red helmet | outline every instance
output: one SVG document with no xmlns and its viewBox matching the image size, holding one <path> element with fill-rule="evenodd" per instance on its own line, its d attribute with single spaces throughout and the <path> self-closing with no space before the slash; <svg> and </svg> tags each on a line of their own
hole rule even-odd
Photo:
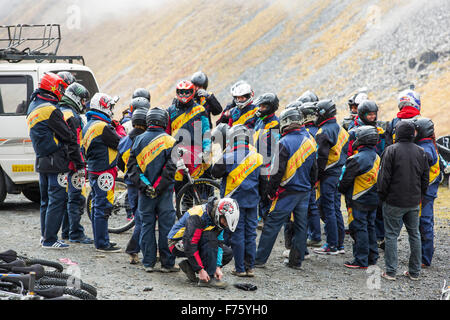
<svg viewBox="0 0 450 320">
<path fill-rule="evenodd" d="M 44 75 L 41 79 L 39 86 L 39 88 L 48 92 L 54 95 L 59 99 L 60 101 L 63 96 L 65 92 L 65 90 L 68 86 L 66 82 L 59 76 L 56 74 L 49 72 L 44 74 Z"/>
<path fill-rule="evenodd" d="M 192 100 L 195 94 L 195 88 L 194 84 L 190 81 L 186 80 L 182 80 L 177 84 L 176 91 L 177 98 L 181 103 L 185 104 Z"/>
</svg>

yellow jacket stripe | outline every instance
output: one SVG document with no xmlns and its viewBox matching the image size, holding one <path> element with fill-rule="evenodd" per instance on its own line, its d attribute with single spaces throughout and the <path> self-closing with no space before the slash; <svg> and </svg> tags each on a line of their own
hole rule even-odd
<svg viewBox="0 0 450 320">
<path fill-rule="evenodd" d="M 27 124 L 29 129 L 33 128 L 35 125 L 41 122 L 49 119 L 52 113 L 56 108 L 52 105 L 47 105 L 43 104 L 42 106 L 39 106 L 30 113 L 27 118 Z"/>
<path fill-rule="evenodd" d="M 352 199 L 356 200 L 376 185 L 380 163 L 380 157 L 377 155 L 372 168 L 367 172 L 355 178 Z"/>
<path fill-rule="evenodd" d="M 200 105 L 198 105 L 193 107 L 191 111 L 187 113 L 185 113 L 176 118 L 171 125 L 172 136 L 175 136 L 180 128 L 198 114 L 205 111 L 204 107 Z"/>
<path fill-rule="evenodd" d="M 434 165 L 430 167 L 429 176 L 429 183 L 430 185 L 435 182 L 439 177 L 440 173 L 440 169 L 439 160 L 440 162 L 439 154 L 437 154 L 437 160 L 435 164 Z"/>
<path fill-rule="evenodd" d="M 325 168 L 326 169 L 330 168 L 340 160 L 342 149 L 349 139 L 349 135 L 347 131 L 345 129 L 341 128 L 340 129 L 337 141 L 335 145 L 330 149 L 327 164 Z"/>
<path fill-rule="evenodd" d="M 176 141 L 173 137 L 168 135 L 164 133 L 158 136 L 154 139 L 144 148 L 142 150 L 136 157 L 138 165 L 143 173 L 145 171 L 147 166 L 163 151 L 170 148 L 174 145 Z"/>
<path fill-rule="evenodd" d="M 237 167 L 231 171 L 227 177 L 225 193 L 224 197 L 228 197 L 232 195 L 246 178 L 257 168 L 262 165 L 263 161 L 263 157 L 261 154 L 257 153 L 251 151 Z"/>
<path fill-rule="evenodd" d="M 245 124 L 246 121 L 253 117 L 258 110 L 258 108 L 255 108 L 242 115 L 240 117 L 236 122 L 233 122 L 233 125 L 244 124 Z"/>
<path fill-rule="evenodd" d="M 288 161 L 285 173 L 280 184 L 282 186 L 286 185 L 290 181 L 297 171 L 310 155 L 316 151 L 316 146 L 310 138 L 305 137 L 302 142 L 300 147 L 292 156 Z"/>
</svg>

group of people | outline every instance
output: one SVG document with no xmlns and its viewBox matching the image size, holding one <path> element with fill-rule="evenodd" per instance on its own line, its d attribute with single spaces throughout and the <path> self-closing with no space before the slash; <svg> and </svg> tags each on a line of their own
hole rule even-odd
<svg viewBox="0 0 450 320">
<path fill-rule="evenodd" d="M 397 269 L 397 239 L 404 222 L 409 235 L 411 254 L 407 276 L 413 280 L 418 279 L 421 268 L 430 266 L 434 250 L 433 207 L 440 179 L 440 162 L 436 149 L 433 121 L 420 116 L 421 103 L 419 94 L 411 89 L 400 93 L 398 99 L 399 114 L 390 122 L 377 121 L 378 107 L 362 89 L 349 99 L 350 116 L 340 125 L 336 120 L 337 108 L 331 99 L 320 99 L 310 89 L 285 107 L 278 116 L 279 100 L 275 93 L 264 93 L 256 98 L 250 83 L 239 81 L 231 87 L 232 101 L 224 109 L 213 93 L 208 91 L 208 76 L 200 71 L 176 85 L 176 96 L 168 108 L 150 107 L 150 91 L 141 88 L 135 91 L 130 104 L 120 121 L 111 119 L 118 99 L 98 92 L 91 99 L 88 91 L 69 73 L 46 73 L 32 96 L 27 118 L 31 138 L 36 154 L 36 169 L 40 176 L 41 202 L 41 244 L 43 248 L 65 249 L 69 245 L 57 237 L 60 227 L 70 242 L 93 244 L 98 251 L 118 253 L 122 249 L 108 238 L 108 221 L 114 199 L 115 180 L 120 169 L 127 185 L 130 214 L 135 219 L 135 228 L 125 250 L 132 264 L 138 263 L 140 251 L 145 272 L 153 272 L 159 256 L 161 273 L 183 271 L 189 279 L 201 286 L 226 288 L 222 268 L 234 258 L 232 274 L 238 277 L 254 277 L 256 268 L 264 268 L 280 230 L 284 227 L 286 267 L 299 269 L 309 254 L 308 247 L 316 254 L 332 256 L 345 253 L 344 239 L 347 232 L 353 239 L 353 259 L 344 263 L 347 268 L 364 269 L 377 263 L 380 248 L 385 250 L 385 271 L 382 276 L 389 280 L 395 280 Z M 180 164 L 180 158 L 193 179 L 207 178 L 220 180 L 220 197 L 211 195 L 205 203 L 189 208 L 180 219 L 176 219 L 173 198 L 189 180 Z M 92 191 L 92 227 L 94 239 L 87 238 L 80 223 L 80 213 L 84 201 L 82 191 L 85 177 L 89 180 Z M 347 230 L 341 210 L 341 194 L 343 194 L 348 215 Z M 256 241 L 258 224 L 263 226 L 258 245 Z M 324 224 L 326 239 L 322 241 L 321 220 Z M 81 118 L 87 107 L 86 124 Z M 177 266 L 176 257 L 185 258 Z M 219 117 L 213 125 L 213 116 Z M 158 240 L 155 231 L 158 222 Z"/>
</svg>

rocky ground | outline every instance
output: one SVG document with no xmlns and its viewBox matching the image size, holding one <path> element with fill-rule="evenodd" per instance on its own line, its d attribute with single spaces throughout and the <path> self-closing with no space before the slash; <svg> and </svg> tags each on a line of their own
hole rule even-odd
<svg viewBox="0 0 450 320">
<path fill-rule="evenodd" d="M 351 239 L 347 236 L 345 242 L 346 254 L 331 257 L 321 256 L 311 253 L 310 258 L 303 263 L 302 270 L 294 270 L 283 266 L 284 239 L 281 232 L 265 269 L 256 269 L 256 278 L 238 278 L 230 274 L 233 262 L 225 268 L 225 279 L 230 285 L 226 290 L 220 291 L 221 299 L 244 300 L 414 300 L 438 300 L 445 279 L 450 280 L 449 258 L 450 254 L 449 222 L 450 216 L 450 189 L 441 187 L 435 206 L 435 244 L 436 248 L 432 266 L 422 272 L 420 281 L 414 282 L 399 275 L 396 282 L 388 282 L 378 276 L 384 267 L 384 255 L 382 250 L 377 266 L 367 270 L 350 270 L 344 267 L 343 262 L 351 258 Z M 20 254 L 32 257 L 57 261 L 65 257 L 77 263 L 82 280 L 97 287 L 99 300 L 185 300 L 189 299 L 210 300 L 218 300 L 217 290 L 208 288 L 200 288 L 188 282 L 183 273 L 164 274 L 159 272 L 145 273 L 141 264 L 130 266 L 126 253 L 114 253 L 106 254 L 95 251 L 92 245 L 71 245 L 68 250 L 43 250 L 39 244 L 39 206 L 25 199 L 22 195 L 9 195 L 0 209 L 0 252 L 9 249 L 14 249 Z M 407 269 L 409 249 L 406 231 L 402 230 L 399 244 L 399 273 Z M 119 235 L 111 235 L 112 240 L 124 248 L 131 234 L 129 231 Z M 258 289 L 252 292 L 242 291 L 230 284 L 246 282 L 256 285 Z M 83 215 L 83 222 L 89 235 L 92 235 L 87 215 Z M 72 267 L 65 265 L 65 271 Z"/>
</svg>

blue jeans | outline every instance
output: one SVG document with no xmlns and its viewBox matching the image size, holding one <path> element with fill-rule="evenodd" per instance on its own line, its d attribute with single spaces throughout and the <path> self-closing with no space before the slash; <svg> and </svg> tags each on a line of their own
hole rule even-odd
<svg viewBox="0 0 450 320">
<path fill-rule="evenodd" d="M 142 220 L 142 224 L 139 244 L 141 248 L 143 256 L 142 264 L 146 267 L 154 267 L 156 263 L 157 249 L 159 250 L 161 263 L 162 267 L 169 268 L 173 267 L 175 263 L 175 258 L 169 250 L 167 237 L 175 221 L 175 211 L 172 200 L 173 192 L 171 188 L 155 199 L 151 199 L 142 193 L 139 194 L 138 207 Z M 155 232 L 156 217 L 158 221 L 158 232 L 159 238 L 157 244 Z"/>
<path fill-rule="evenodd" d="M 354 240 L 353 247 L 353 254 L 356 264 L 363 267 L 368 267 L 368 265 L 375 265 L 378 258 L 378 250 L 375 227 L 376 210 L 368 211 L 363 211 L 352 209 L 352 215 L 353 219 L 349 225 L 350 234 Z"/>
<path fill-rule="evenodd" d="M 84 210 L 83 203 L 84 198 L 82 194 L 82 190 L 72 183 L 72 178 L 75 172 L 70 172 L 68 176 L 68 182 L 67 191 L 68 195 L 67 202 L 67 211 L 65 212 L 62 227 L 62 234 L 72 240 L 82 239 L 86 237 L 84 231 L 84 227 L 80 223 L 82 210 Z"/>
<path fill-rule="evenodd" d="M 239 221 L 235 230 L 231 235 L 231 245 L 235 262 L 235 268 L 237 272 L 245 272 L 248 268 L 253 270 L 256 252 L 256 239 L 257 235 L 256 230 L 258 223 L 258 212 L 257 207 L 251 208 L 246 208 L 240 207 L 240 212 Z"/>
<path fill-rule="evenodd" d="M 340 209 L 341 201 L 341 195 L 337 189 L 339 177 L 335 176 L 327 176 L 320 181 L 320 192 L 319 207 L 325 219 L 325 227 L 324 225 L 328 246 L 338 248 L 343 246 L 345 235 L 345 229 L 343 217 Z"/>
<path fill-rule="evenodd" d="M 57 235 L 61 227 L 67 194 L 66 191 L 66 187 L 61 185 L 58 181 L 58 174 L 51 174 L 39 173 L 40 197 L 40 213 L 41 235 L 44 239 L 43 244 L 50 245 L 57 241 L 58 237 Z"/>
<path fill-rule="evenodd" d="M 321 237 L 320 216 L 320 212 L 317 203 L 316 198 L 316 194 L 315 190 L 312 190 L 311 193 L 309 203 L 307 221 L 308 219 L 308 238 L 314 241 L 321 241 Z"/>
<path fill-rule="evenodd" d="M 137 211 L 138 205 L 138 198 L 139 192 L 138 188 L 137 188 L 132 185 L 127 185 L 128 195 L 128 200 L 131 210 L 132 214 L 134 215 L 134 219 L 135 225 L 132 236 L 129 241 L 126 248 L 126 253 L 130 254 L 133 253 L 138 253 L 140 250 L 139 241 L 142 225 L 141 215 L 138 209 Z"/>
<path fill-rule="evenodd" d="M 306 252 L 307 230 L 307 215 L 310 193 L 309 191 L 288 195 L 283 198 L 278 200 L 273 211 L 267 216 L 259 241 L 258 248 L 256 254 L 256 264 L 263 264 L 267 262 L 281 227 L 289 220 L 291 213 L 294 215 L 294 234 L 292 239 L 292 243 L 289 260 L 292 265 L 300 266 Z"/>
<path fill-rule="evenodd" d="M 383 215 L 385 230 L 385 257 L 386 273 L 391 276 L 395 276 L 397 271 L 398 265 L 397 240 L 404 222 L 408 234 L 410 247 L 409 268 L 409 273 L 413 276 L 419 276 L 421 268 L 421 244 L 419 228 L 419 206 L 410 208 L 401 208 L 392 206 L 384 202 L 383 205 Z"/>
<path fill-rule="evenodd" d="M 422 263 L 426 265 L 426 266 L 430 266 L 434 252 L 434 208 L 433 210 L 434 202 L 434 198 L 424 197 L 422 204 L 420 218 L 420 223 L 419 228 L 421 236 L 422 254 Z"/>
</svg>

